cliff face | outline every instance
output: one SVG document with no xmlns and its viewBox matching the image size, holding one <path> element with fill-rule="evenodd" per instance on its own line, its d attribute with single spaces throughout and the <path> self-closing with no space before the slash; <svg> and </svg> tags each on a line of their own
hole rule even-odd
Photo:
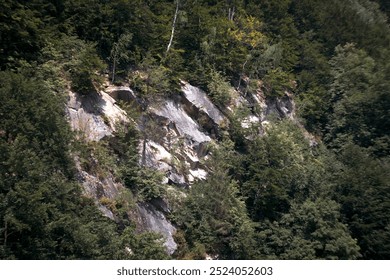
<svg viewBox="0 0 390 280">
<path fill-rule="evenodd" d="M 210 157 L 207 146 L 211 143 L 217 144 L 223 133 L 227 133 L 229 125 L 228 114 L 232 114 L 241 108 L 249 109 L 246 114 L 240 120 L 242 128 L 255 130 L 259 134 L 264 133 L 264 128 L 273 117 L 295 119 L 295 106 L 290 94 L 286 92 L 285 96 L 278 98 L 267 99 L 261 91 L 251 94 L 242 95 L 235 91 L 231 103 L 225 108 L 218 108 L 208 97 L 204 91 L 185 82 L 181 82 L 181 94 L 173 98 L 167 98 L 151 104 L 147 109 L 142 112 L 138 119 L 132 119 L 118 105 L 119 101 L 137 106 L 141 102 L 136 93 L 129 87 L 108 85 L 102 91 L 83 96 L 73 92 L 69 92 L 68 102 L 66 107 L 68 118 L 72 128 L 88 143 L 98 142 L 114 136 L 116 122 L 134 122 L 143 137 L 138 148 L 140 156 L 140 164 L 157 170 L 164 174 L 163 183 L 169 191 L 174 189 L 175 196 L 180 195 L 180 188 L 187 188 L 196 180 L 206 179 L 208 172 L 203 160 Z M 158 198 L 153 200 L 139 202 L 129 211 L 128 216 L 137 226 L 138 231 L 152 231 L 161 233 L 165 240 L 167 250 L 171 255 L 177 247 L 173 237 L 176 229 L 166 216 L 170 211 L 170 202 L 168 198 Z M 78 171 L 78 179 L 84 188 L 85 195 L 92 197 L 103 214 L 113 220 L 117 220 L 116 214 L 105 201 L 116 199 L 123 191 L 125 187 L 115 173 L 109 170 L 102 175 L 83 167 L 79 158 L 75 157 L 76 164 Z M 98 160 L 95 164 L 99 165 Z"/>
</svg>

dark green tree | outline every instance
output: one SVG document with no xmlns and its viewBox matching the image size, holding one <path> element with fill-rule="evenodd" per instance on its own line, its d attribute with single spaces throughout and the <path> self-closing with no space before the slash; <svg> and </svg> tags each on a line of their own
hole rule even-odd
<svg viewBox="0 0 390 280">
<path fill-rule="evenodd" d="M 361 256 L 359 252 L 359 247 L 357 244 L 357 240 L 352 238 L 346 225 L 342 223 L 340 213 L 339 205 L 334 201 L 327 199 L 320 198 L 313 201 L 307 200 L 301 204 L 293 203 L 288 213 L 284 214 L 279 221 L 264 225 L 264 227 L 259 233 L 259 241 L 261 253 L 268 258 L 287 259 L 356 259 Z"/>
<path fill-rule="evenodd" d="M 69 145 L 72 141 L 72 137 L 65 119 L 61 99 L 50 91 L 38 80 L 27 78 L 20 74 L 1 72 L 0 77 L 2 86 L 0 92 L 2 102 L 0 106 L 0 114 L 3 120 L 0 127 L 1 135 L 1 191 L 0 225 L 2 254 L 0 258 L 44 259 L 87 258 L 113 258 L 115 251 L 119 249 L 110 240 L 110 236 L 116 236 L 115 226 L 98 212 L 93 202 L 82 196 L 80 187 L 73 180 L 73 165 L 69 155 Z"/>
<path fill-rule="evenodd" d="M 342 169 L 337 172 L 337 186 L 335 194 L 335 198 L 342 205 L 341 210 L 345 218 L 345 222 L 348 226 L 353 237 L 357 239 L 364 259 L 388 259 L 390 254 L 389 241 L 390 206 L 389 201 L 390 180 L 388 171 L 389 165 L 388 160 L 378 160 L 369 155 L 366 150 L 358 146 L 351 144 L 346 144 L 343 149 L 339 159 L 343 164 Z"/>
<path fill-rule="evenodd" d="M 390 87 L 386 77 L 389 75 L 383 67 L 363 51 L 356 48 L 350 44 L 343 47 L 340 46 L 336 48 L 336 55 L 331 59 L 332 73 L 334 79 L 330 89 L 333 96 L 333 113 L 330 117 L 328 127 L 329 131 L 326 140 L 335 148 L 339 148 L 350 141 L 362 147 L 370 148 L 376 155 L 381 156 L 388 155 L 389 151 L 388 145 L 390 124 L 388 120 L 390 105 L 390 100 L 387 91 Z"/>
<path fill-rule="evenodd" d="M 266 135 L 248 144 L 248 154 L 244 162 L 245 170 L 242 180 L 242 192 L 246 198 L 247 207 L 252 219 L 256 221 L 270 220 L 271 221 L 278 220 L 282 214 L 288 212 L 292 201 L 304 201 L 307 197 L 318 195 L 321 191 L 321 178 L 325 171 L 321 162 L 312 153 L 307 139 L 305 139 L 300 129 L 289 121 L 284 121 L 272 125 L 266 129 Z"/>
<path fill-rule="evenodd" d="M 224 160 L 232 158 L 231 143 L 219 150 L 214 150 L 209 177 L 204 181 L 197 182 L 191 189 L 183 205 L 176 214 L 176 220 L 185 235 L 185 238 L 191 250 L 197 250 L 197 246 L 202 245 L 207 253 L 222 259 L 247 259 L 254 258 L 256 254 L 254 239 L 254 225 L 248 217 L 243 199 L 240 196 L 237 183 L 229 177 L 227 168 L 230 163 Z"/>
</svg>

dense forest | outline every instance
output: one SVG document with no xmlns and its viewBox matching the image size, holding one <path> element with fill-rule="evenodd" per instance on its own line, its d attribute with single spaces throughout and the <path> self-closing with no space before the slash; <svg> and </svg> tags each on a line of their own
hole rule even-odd
<svg viewBox="0 0 390 280">
<path fill-rule="evenodd" d="M 201 259 L 208 255 L 224 259 L 390 259 L 390 53 L 389 0 L 349 0 L 144 0 L 1 0 L 0 8 L 0 259 Z M 92 199 L 85 196 L 77 180 L 74 156 L 86 154 L 97 144 L 83 142 L 68 125 L 64 109 L 67 89 L 86 95 L 102 86 L 106 80 L 117 85 L 128 83 L 145 104 L 180 94 L 180 80 L 184 80 L 203 89 L 228 118 L 230 124 L 221 135 L 217 145 L 211 147 L 207 165 L 210 171 L 206 179 L 197 181 L 189 188 L 181 190 L 185 195 L 172 210 L 169 217 L 177 228 L 175 239 L 178 247 L 173 255 L 168 255 L 158 234 L 150 232 L 138 233 L 132 221 L 124 214 L 134 203 L 165 195 L 158 173 L 139 164 L 138 143 L 143 136 L 133 124 L 117 130 L 115 144 L 109 141 L 102 148 L 105 157 L 114 162 L 117 176 L 129 190 L 128 198 L 116 203 L 117 220 L 113 221 L 103 216 Z M 299 122 L 277 118 L 264 135 L 249 135 L 239 124 L 240 112 L 230 113 L 224 109 L 230 101 L 229 89 L 234 89 L 242 95 L 261 89 L 268 99 L 277 99 L 290 91 L 296 103 Z M 304 137 L 308 132 L 317 140 L 313 145 Z M 86 155 L 84 165 L 90 164 Z"/>
</svg>

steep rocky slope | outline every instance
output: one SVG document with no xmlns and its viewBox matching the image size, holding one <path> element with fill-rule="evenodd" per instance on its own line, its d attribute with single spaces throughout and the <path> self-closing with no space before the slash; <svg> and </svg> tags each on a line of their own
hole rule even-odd
<svg viewBox="0 0 390 280">
<path fill-rule="evenodd" d="M 273 117 L 295 119 L 295 106 L 290 94 L 286 92 L 282 98 L 266 98 L 260 90 L 255 94 L 249 94 L 243 95 L 234 90 L 232 101 L 226 108 L 221 109 L 215 106 L 204 91 L 182 80 L 181 85 L 181 94 L 173 98 L 167 98 L 151 104 L 137 119 L 131 119 L 127 114 L 118 104 L 130 104 L 135 107 L 141 103 L 135 92 L 129 86 L 115 86 L 108 83 L 102 91 L 86 95 L 70 92 L 66 108 L 69 121 L 73 130 L 78 131 L 80 137 L 88 143 L 98 142 L 103 139 L 114 137 L 117 122 L 131 122 L 135 123 L 143 138 L 139 146 L 140 164 L 158 170 L 164 174 L 163 184 L 177 196 L 180 192 L 180 188 L 187 188 L 196 180 L 201 180 L 207 177 L 208 171 L 204 161 L 209 157 L 208 146 L 211 142 L 217 144 L 223 133 L 227 133 L 229 122 L 227 114 L 236 112 L 239 108 L 249 108 L 248 113 L 241 118 L 241 126 L 245 129 L 255 129 L 259 134 L 264 133 L 264 128 Z M 154 231 L 160 233 L 166 240 L 165 245 L 170 255 L 178 248 L 173 238 L 176 229 L 166 216 L 170 211 L 170 202 L 168 198 L 159 198 L 149 201 L 140 201 L 129 211 L 128 216 L 137 226 L 138 231 Z M 116 215 L 109 206 L 106 200 L 115 200 L 126 188 L 112 170 L 107 172 L 103 175 L 93 171 L 84 169 L 79 158 L 75 157 L 78 173 L 78 180 L 83 185 L 85 194 L 95 200 L 98 207 L 104 215 L 116 221 Z M 261 110 L 252 110 L 255 106 Z"/>
</svg>

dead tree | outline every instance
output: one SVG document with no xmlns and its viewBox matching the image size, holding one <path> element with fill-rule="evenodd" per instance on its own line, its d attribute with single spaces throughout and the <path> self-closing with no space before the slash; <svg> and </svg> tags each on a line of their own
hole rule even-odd
<svg viewBox="0 0 390 280">
<path fill-rule="evenodd" d="M 170 39 L 167 47 L 166 53 L 168 53 L 171 47 L 174 35 L 175 29 L 177 18 L 178 13 L 179 9 L 179 0 L 177 0 L 176 3 L 176 8 L 173 21 L 171 33 Z"/>
</svg>

